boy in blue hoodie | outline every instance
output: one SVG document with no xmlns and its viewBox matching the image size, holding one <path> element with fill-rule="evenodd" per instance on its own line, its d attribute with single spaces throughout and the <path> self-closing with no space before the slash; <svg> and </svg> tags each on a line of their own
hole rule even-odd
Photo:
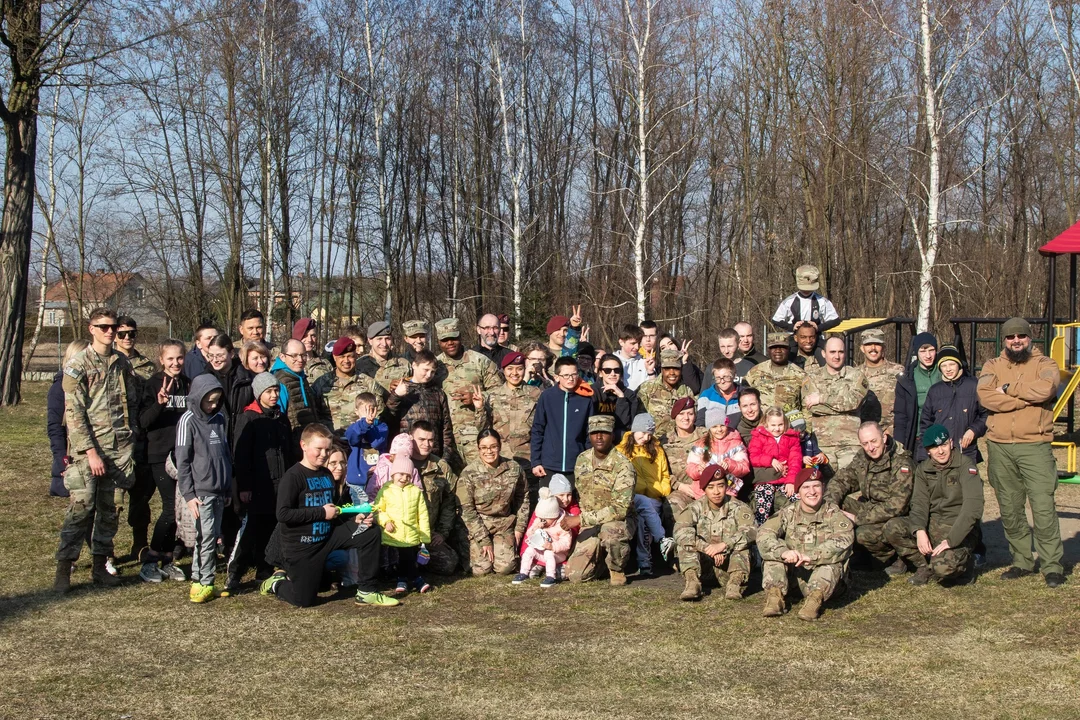
<svg viewBox="0 0 1080 720">
<path fill-rule="evenodd" d="M 225 415 L 221 412 L 224 392 L 218 380 L 210 373 L 194 378 L 186 403 L 187 410 L 177 423 L 175 451 L 178 487 L 195 520 L 196 539 L 191 570 L 192 583 L 189 598 L 193 603 L 203 603 L 212 598 L 217 559 L 216 551 L 226 500 L 231 497 L 232 477 L 232 461 L 228 442 Z"/>
<path fill-rule="evenodd" d="M 378 460 L 380 454 L 387 452 L 388 430 L 387 424 L 376 417 L 377 400 L 373 393 L 364 392 L 358 395 L 355 402 L 357 420 L 346 429 L 345 438 L 352 449 L 349 455 L 346 478 L 353 504 L 358 505 L 369 501 L 364 491 L 370 470 Z"/>
</svg>

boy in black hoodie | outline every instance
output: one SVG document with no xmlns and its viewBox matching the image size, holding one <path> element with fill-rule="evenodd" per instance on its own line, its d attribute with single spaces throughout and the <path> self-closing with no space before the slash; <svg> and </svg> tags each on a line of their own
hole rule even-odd
<svg viewBox="0 0 1080 720">
<path fill-rule="evenodd" d="M 372 514 L 341 516 L 340 508 L 334 504 L 334 481 L 324 465 L 329 456 L 334 437 L 332 432 L 321 424 L 311 423 L 304 428 L 301 435 L 302 460 L 287 471 L 278 484 L 277 507 L 278 530 L 285 570 L 276 572 L 261 585 L 261 594 L 272 594 L 298 607 L 310 607 L 316 599 L 328 554 L 335 549 L 356 549 L 358 557 L 358 578 L 356 600 L 357 605 L 394 606 L 399 602 L 378 592 L 375 584 L 379 566 L 380 532 L 363 532 L 372 522 Z"/>
<path fill-rule="evenodd" d="M 217 379 L 209 373 L 194 378 L 187 401 L 187 410 L 177 425 L 175 455 L 179 490 L 195 519 L 196 540 L 191 569 L 192 584 L 189 599 L 195 603 L 203 603 L 212 598 L 215 578 L 217 541 L 221 531 L 221 523 L 226 501 L 231 498 L 232 478 L 232 461 L 227 439 L 227 423 L 221 410 L 223 403 L 223 390 Z"/>
</svg>

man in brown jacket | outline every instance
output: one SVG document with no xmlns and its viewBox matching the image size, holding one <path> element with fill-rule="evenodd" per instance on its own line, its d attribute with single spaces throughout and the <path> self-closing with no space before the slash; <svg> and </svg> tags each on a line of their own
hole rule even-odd
<svg viewBox="0 0 1080 720">
<path fill-rule="evenodd" d="M 1011 318 L 1001 327 L 1005 345 L 1002 355 L 987 362 L 978 379 L 978 400 L 989 412 L 987 423 L 988 476 L 999 503 L 1002 522 L 1012 555 L 1012 566 L 1001 575 L 1005 579 L 1016 579 L 1033 573 L 1032 534 L 1046 585 L 1054 589 L 1065 582 L 1062 564 L 1063 549 L 1054 496 L 1058 484 L 1056 466 L 1051 447 L 1053 436 L 1053 410 L 1061 374 L 1055 362 L 1032 347 L 1030 324 L 1022 318 Z M 1028 526 L 1025 511 L 1025 500 L 1030 502 L 1034 528 Z"/>
</svg>

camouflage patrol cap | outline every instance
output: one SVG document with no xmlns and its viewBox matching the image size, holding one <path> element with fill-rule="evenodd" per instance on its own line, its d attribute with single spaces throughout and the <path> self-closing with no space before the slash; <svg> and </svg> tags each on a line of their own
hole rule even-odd
<svg viewBox="0 0 1080 720">
<path fill-rule="evenodd" d="M 667 368 L 676 368 L 681 369 L 683 365 L 681 355 L 678 351 L 670 350 L 663 350 L 660 354 L 660 366 L 662 369 Z"/>
<path fill-rule="evenodd" d="M 789 347 L 789 336 L 785 333 L 768 333 L 767 338 L 767 349 L 778 346 Z"/>
<path fill-rule="evenodd" d="M 810 265 L 803 265 L 796 268 L 795 275 L 797 287 L 800 291 L 814 291 L 818 290 L 820 273 L 817 267 Z"/>
<path fill-rule="evenodd" d="M 884 331 L 880 328 L 872 328 L 863 331 L 860 335 L 860 345 L 868 345 L 873 344 L 884 345 L 885 341 L 885 336 Z"/>
<path fill-rule="evenodd" d="M 419 335 L 428 335 L 430 331 L 430 327 L 427 321 L 421 320 L 410 320 L 403 323 L 403 329 L 405 337 L 411 337 Z"/>
<path fill-rule="evenodd" d="M 459 322 L 457 318 L 446 318 L 436 322 L 435 327 L 438 340 L 442 340 L 456 338 L 460 338 Z"/>
<path fill-rule="evenodd" d="M 614 417 L 610 415 L 593 415 L 588 420 L 588 434 L 600 432 L 612 434 L 614 430 Z"/>
</svg>

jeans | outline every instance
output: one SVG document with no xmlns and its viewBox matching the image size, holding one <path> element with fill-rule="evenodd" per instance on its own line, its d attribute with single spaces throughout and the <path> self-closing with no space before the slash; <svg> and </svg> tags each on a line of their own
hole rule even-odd
<svg viewBox="0 0 1080 720">
<path fill-rule="evenodd" d="M 633 505 L 640 520 L 636 534 L 636 550 L 639 569 L 651 569 L 651 541 L 659 541 L 666 537 L 660 516 L 662 501 L 650 498 L 644 495 L 637 494 L 633 495 Z"/>
<path fill-rule="evenodd" d="M 217 541 L 221 531 L 221 523 L 225 510 L 224 497 L 215 495 L 204 495 L 198 498 L 202 503 L 198 508 L 199 516 L 195 521 L 196 538 L 191 569 L 191 581 L 208 586 L 213 586 L 216 574 L 217 556 Z"/>
</svg>

